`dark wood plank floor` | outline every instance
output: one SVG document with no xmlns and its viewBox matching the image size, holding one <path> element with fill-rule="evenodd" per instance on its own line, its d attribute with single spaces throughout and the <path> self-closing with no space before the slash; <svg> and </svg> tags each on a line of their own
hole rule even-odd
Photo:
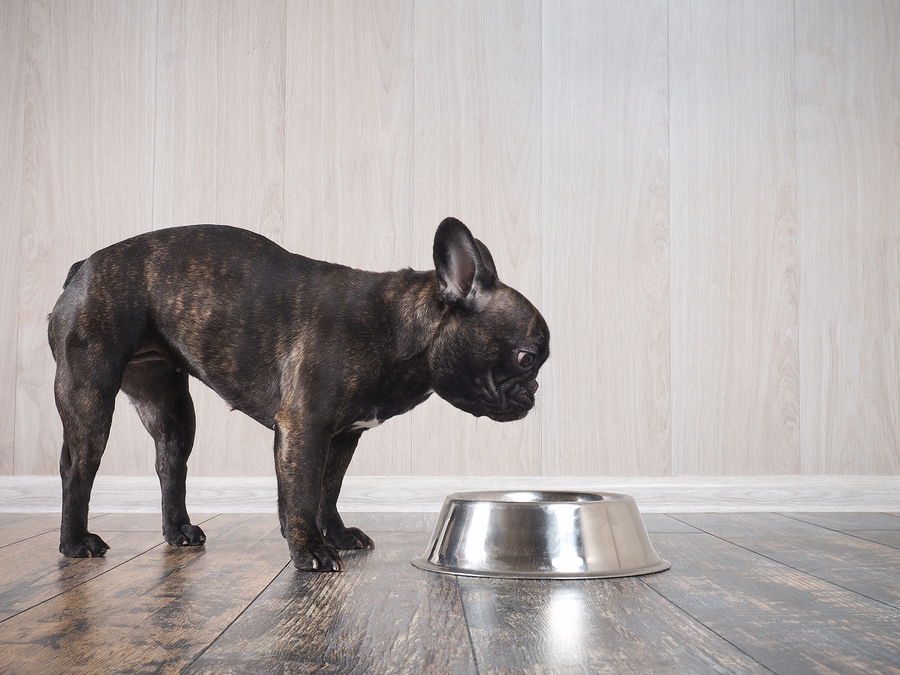
<svg viewBox="0 0 900 675">
<path fill-rule="evenodd" d="M 589 581 L 526 581 L 460 578 L 429 573 L 410 566 L 410 559 L 423 552 L 435 514 L 350 514 L 347 520 L 369 532 L 378 541 L 376 550 L 346 554 L 343 575 L 298 573 L 291 566 L 274 514 L 220 515 L 198 518 L 209 537 L 205 548 L 174 549 L 161 542 L 157 515 L 111 514 L 94 516 L 91 527 L 113 547 L 103 559 L 66 560 L 57 553 L 58 524 L 56 515 L 0 514 L 0 672 L 7 673 L 521 673 L 900 673 L 900 514 L 733 514 L 645 515 L 656 550 L 674 564 L 668 572 L 642 577 Z"/>
</svg>

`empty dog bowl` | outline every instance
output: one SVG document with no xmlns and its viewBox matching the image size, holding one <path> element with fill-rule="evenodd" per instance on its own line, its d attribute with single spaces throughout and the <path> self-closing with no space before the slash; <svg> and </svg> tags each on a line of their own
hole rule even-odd
<svg viewBox="0 0 900 675">
<path fill-rule="evenodd" d="M 454 493 L 446 498 L 425 555 L 411 561 L 416 567 L 435 572 L 468 576 L 537 579 L 552 578 L 575 579 L 620 577 L 660 572 L 669 568 L 671 563 L 661 559 L 653 548 L 634 500 L 624 494 L 532 491 Z"/>
</svg>

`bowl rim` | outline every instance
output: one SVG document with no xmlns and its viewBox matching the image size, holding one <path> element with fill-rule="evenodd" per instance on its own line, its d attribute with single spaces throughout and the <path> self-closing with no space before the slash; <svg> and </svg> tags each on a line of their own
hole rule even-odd
<svg viewBox="0 0 900 675">
<path fill-rule="evenodd" d="M 411 561 L 412 565 L 420 569 L 437 573 L 458 576 L 485 578 L 552 580 L 606 579 L 653 574 L 668 570 L 671 566 L 670 562 L 661 558 L 659 562 L 640 568 L 591 572 L 523 571 L 498 571 L 451 567 L 438 565 L 429 561 L 426 556 L 418 556 Z"/>
<path fill-rule="evenodd" d="M 598 503 L 628 500 L 634 500 L 628 495 L 619 493 L 592 491 L 567 490 L 519 489 L 506 489 L 502 490 L 488 490 L 465 492 L 458 492 L 448 495 L 444 501 L 444 505 L 454 502 L 473 502 L 519 506 L 573 505 L 581 506 Z M 511 499 L 511 496 L 539 495 L 547 498 L 529 499 L 525 498 Z"/>
</svg>

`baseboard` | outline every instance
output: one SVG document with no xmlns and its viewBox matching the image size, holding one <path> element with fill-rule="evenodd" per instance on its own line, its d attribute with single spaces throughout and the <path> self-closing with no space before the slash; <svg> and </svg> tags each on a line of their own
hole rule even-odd
<svg viewBox="0 0 900 675">
<path fill-rule="evenodd" d="M 437 512 L 447 495 L 459 491 L 528 489 L 618 492 L 632 495 L 643 513 L 855 511 L 900 512 L 900 477 L 870 476 L 767 476 L 635 478 L 607 477 L 573 477 L 347 476 L 339 505 L 346 512 Z M 234 478 L 197 477 L 188 480 L 188 509 L 195 513 L 240 512 L 274 512 L 276 508 L 276 486 L 274 477 Z M 159 512 L 159 485 L 154 477 L 98 476 L 90 503 L 92 512 Z M 0 512 L 59 512 L 61 500 L 60 480 L 54 476 L 0 476 Z"/>
</svg>

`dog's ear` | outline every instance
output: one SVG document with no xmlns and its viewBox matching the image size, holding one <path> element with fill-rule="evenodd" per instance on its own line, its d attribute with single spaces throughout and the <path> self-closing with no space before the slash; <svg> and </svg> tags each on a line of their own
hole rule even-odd
<svg viewBox="0 0 900 675">
<path fill-rule="evenodd" d="M 493 277 L 495 281 L 498 277 L 496 270 L 494 261 L 490 252 L 484 243 L 475 238 L 475 242 L 478 248 L 482 261 L 487 269 Z"/>
<path fill-rule="evenodd" d="M 466 226 L 456 218 L 446 218 L 439 226 L 435 235 L 433 254 L 439 291 L 445 302 L 462 307 L 472 308 L 478 295 L 493 288 L 497 280 L 497 276 L 493 259 L 486 246 L 474 238 Z"/>
</svg>

